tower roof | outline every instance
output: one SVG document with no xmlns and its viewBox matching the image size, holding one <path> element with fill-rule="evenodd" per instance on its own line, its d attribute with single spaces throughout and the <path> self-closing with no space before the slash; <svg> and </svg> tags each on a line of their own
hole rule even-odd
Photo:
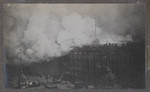
<svg viewBox="0 0 150 92">
<path fill-rule="evenodd" d="M 93 41 L 93 45 L 96 46 L 100 44 L 100 42 L 97 36 L 97 32 L 96 23 L 96 15 L 95 18 L 95 40 Z"/>
</svg>

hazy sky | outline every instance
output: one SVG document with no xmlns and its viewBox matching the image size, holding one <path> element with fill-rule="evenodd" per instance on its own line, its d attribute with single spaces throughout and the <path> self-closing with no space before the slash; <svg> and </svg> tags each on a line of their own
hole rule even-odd
<svg viewBox="0 0 150 92">
<path fill-rule="evenodd" d="M 4 43 L 6 50 L 7 57 L 12 59 L 15 63 L 26 62 L 24 63 L 35 62 L 41 59 L 46 59 L 51 57 L 60 56 L 62 53 L 70 51 L 72 46 L 78 46 L 82 47 L 84 45 L 91 45 L 96 38 L 100 40 L 100 44 L 111 43 L 121 43 L 121 41 L 144 41 L 144 8 L 142 4 L 7 4 L 4 9 L 6 14 L 4 25 Z M 96 37 L 95 36 L 96 33 Z"/>
</svg>

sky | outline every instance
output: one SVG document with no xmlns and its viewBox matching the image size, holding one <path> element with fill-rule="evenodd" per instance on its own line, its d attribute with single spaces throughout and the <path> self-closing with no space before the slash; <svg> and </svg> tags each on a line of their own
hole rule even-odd
<svg viewBox="0 0 150 92">
<path fill-rule="evenodd" d="M 19 63 L 27 63 L 38 62 L 42 60 L 51 58 L 52 57 L 58 57 L 65 53 L 66 53 L 73 49 L 72 46 L 77 46 L 81 47 L 84 45 L 92 45 L 96 38 L 98 39 L 100 44 L 112 43 L 121 44 L 123 40 L 127 42 L 132 41 L 144 41 L 145 36 L 144 25 L 144 5 L 139 3 L 135 4 L 8 4 L 4 5 L 4 11 L 5 16 L 4 27 L 4 44 L 6 52 L 7 59 L 8 63 L 10 58 L 12 61 L 10 62 Z"/>
</svg>

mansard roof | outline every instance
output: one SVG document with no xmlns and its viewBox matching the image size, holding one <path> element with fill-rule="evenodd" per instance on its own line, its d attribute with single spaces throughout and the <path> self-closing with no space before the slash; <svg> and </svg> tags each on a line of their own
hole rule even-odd
<svg viewBox="0 0 150 92">
<path fill-rule="evenodd" d="M 84 45 L 86 46 L 78 47 L 74 47 L 73 51 L 100 51 L 102 47 L 100 46 L 102 45 Z"/>
</svg>

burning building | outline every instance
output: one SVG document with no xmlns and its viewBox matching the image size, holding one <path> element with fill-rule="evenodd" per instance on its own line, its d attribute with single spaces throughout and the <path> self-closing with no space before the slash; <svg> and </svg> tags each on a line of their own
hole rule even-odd
<svg viewBox="0 0 150 92">
<path fill-rule="evenodd" d="M 138 48 L 143 48 L 144 44 L 140 42 L 136 42 L 134 43 L 129 43 L 123 44 L 120 46 L 119 46 L 116 44 L 95 45 L 90 46 L 76 47 L 68 54 L 60 58 L 61 63 L 60 64 L 60 70 L 67 72 L 69 75 L 73 75 L 70 77 L 72 78 L 68 77 L 65 79 L 71 79 L 71 81 L 81 81 L 86 85 L 93 85 L 97 86 L 101 85 L 110 86 L 110 85 L 114 87 L 114 85 L 119 84 L 120 86 L 122 81 L 128 80 L 128 83 L 123 83 L 126 85 L 122 85 L 122 86 L 126 87 L 130 85 L 131 86 L 138 86 L 138 82 L 142 82 L 143 78 L 144 80 L 144 50 Z M 141 74 L 143 74 L 143 76 L 137 76 Z M 140 71 L 137 74 L 136 70 Z M 136 81 L 140 79 L 141 78 L 142 80 L 138 81 Z M 140 55 L 142 57 L 136 57 Z M 136 52 L 136 49 L 140 49 L 138 50 Z M 143 63 L 142 61 L 143 58 Z M 131 83 L 133 82 L 134 84 Z"/>
</svg>

